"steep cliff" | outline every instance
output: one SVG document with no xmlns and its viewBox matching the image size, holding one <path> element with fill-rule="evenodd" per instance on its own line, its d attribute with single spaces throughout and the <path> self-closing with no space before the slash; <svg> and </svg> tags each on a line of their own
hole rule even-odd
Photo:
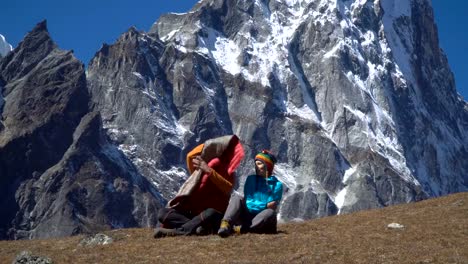
<svg viewBox="0 0 468 264">
<path fill-rule="evenodd" d="M 0 238 L 25 238 L 62 236 L 117 227 L 140 226 L 151 226 L 155 221 L 156 212 L 164 200 L 118 149 L 109 143 L 107 137 L 103 131 L 99 113 L 90 111 L 90 101 L 83 64 L 76 59 L 71 52 L 58 49 L 48 34 L 45 22 L 40 22 L 25 38 L 17 48 L 0 61 L 0 78 L 3 101 L 0 113 L 2 117 L 0 121 L 0 205 L 2 209 L 2 216 L 0 220 Z"/>
</svg>

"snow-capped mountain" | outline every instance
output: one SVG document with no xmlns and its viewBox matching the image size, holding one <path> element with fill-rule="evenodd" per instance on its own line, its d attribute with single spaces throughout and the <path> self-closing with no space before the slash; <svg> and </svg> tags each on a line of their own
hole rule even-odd
<svg viewBox="0 0 468 264">
<path fill-rule="evenodd" d="M 0 34 L 0 58 L 5 56 L 6 54 L 12 50 L 12 46 L 7 42 L 4 36 Z"/>
<path fill-rule="evenodd" d="M 268 0 L 201 0 L 188 13 L 163 15 L 147 33 L 131 28 L 112 45 L 103 45 L 89 64 L 86 74 L 86 85 L 92 105 L 90 111 L 97 111 L 102 119 L 101 136 L 107 140 L 97 148 L 101 154 L 110 148 L 120 155 L 121 172 L 132 167 L 132 178 L 145 179 L 151 190 L 145 193 L 146 201 L 152 200 L 155 208 L 172 198 L 188 175 L 185 168 L 185 154 L 198 144 L 210 138 L 227 134 L 237 134 L 246 148 L 247 157 L 240 166 L 238 184 L 241 188 L 246 175 L 253 172 L 253 157 L 260 149 L 269 148 L 279 157 L 274 172 L 287 186 L 280 210 L 280 218 L 285 221 L 311 218 L 420 200 L 429 197 L 468 190 L 468 105 L 456 92 L 454 80 L 445 56 L 439 46 L 430 0 Z M 3 72 L 1 78 L 7 81 L 3 94 L 7 94 L 15 82 L 8 84 L 8 76 L 22 71 Z M 104 169 L 103 174 L 112 175 L 113 170 Z M 7 96 L 4 111 L 9 110 Z M 144 219 L 152 219 L 147 212 Z"/>
<path fill-rule="evenodd" d="M 154 170 L 147 173 L 161 190 L 170 187 L 164 196 L 169 198 L 176 190 L 181 171 L 174 168 L 183 167 L 183 154 L 197 142 L 225 133 L 234 133 L 240 136 L 252 157 L 260 148 L 270 148 L 280 156 L 275 172 L 289 187 L 280 213 L 284 220 L 299 218 L 303 219 L 418 200 L 426 197 L 466 190 L 468 185 L 467 156 L 468 145 L 466 104 L 456 92 L 452 75 L 438 42 L 430 1 L 334 1 L 330 0 L 274 1 L 235 1 L 207 0 L 200 2 L 187 14 L 169 14 L 160 18 L 147 33 L 131 30 L 123 35 L 115 45 L 103 47 L 90 64 L 88 75 L 91 90 L 99 108 L 107 111 L 105 124 L 123 149 L 133 149 L 131 156 L 143 170 Z M 253 169 L 251 160 L 245 160 L 239 175 L 244 175 Z M 167 148 L 171 150 L 171 158 L 167 161 Z M 146 107 L 133 106 L 133 100 Z M 133 123 L 147 120 L 139 126 Z M 164 136 L 151 138 L 151 134 Z M 144 135 L 140 131 L 152 131 Z"/>
</svg>

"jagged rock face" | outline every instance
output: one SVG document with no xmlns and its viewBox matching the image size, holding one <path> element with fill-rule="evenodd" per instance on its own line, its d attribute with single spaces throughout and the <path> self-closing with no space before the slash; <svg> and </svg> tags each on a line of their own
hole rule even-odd
<svg viewBox="0 0 468 264">
<path fill-rule="evenodd" d="M 454 82 L 445 57 L 439 47 L 430 2 L 423 0 L 401 1 L 397 3 L 389 0 L 347 1 L 308 0 L 244 1 L 206 0 L 200 2 L 188 13 L 163 15 L 147 34 L 130 30 L 113 45 L 103 47 L 90 64 L 88 78 L 94 101 L 104 114 L 107 131 L 119 143 L 122 150 L 131 146 L 138 151 L 125 152 L 142 172 L 153 180 L 167 199 L 176 191 L 183 174 L 173 173 L 183 162 L 183 154 L 197 143 L 222 133 L 235 133 L 240 137 L 251 157 L 261 148 L 269 148 L 278 153 L 279 161 L 274 172 L 288 187 L 280 213 L 282 219 L 305 219 L 419 200 L 427 197 L 467 190 L 468 182 L 468 114 L 466 104 L 456 93 Z M 253 171 L 252 159 L 246 159 L 237 173 L 243 177 Z M 144 121 L 134 129 L 136 109 L 140 109 Z M 162 109 L 151 114 L 151 108 Z M 173 152 L 164 151 L 170 145 Z M 148 165 L 136 164 L 141 160 Z M 149 129 L 153 135 L 145 134 Z"/>
<path fill-rule="evenodd" d="M 110 138 L 133 162 L 146 177 L 151 181 L 166 198 L 172 197 L 187 177 L 185 166 L 185 154 L 196 144 L 211 138 L 232 133 L 224 90 L 212 91 L 213 99 L 206 98 L 206 88 L 200 82 L 213 83 L 220 79 L 213 75 L 213 65 L 205 58 L 196 54 L 185 55 L 173 47 L 166 47 L 160 42 L 142 34 L 131 28 L 127 33 L 123 34 L 116 44 L 110 46 L 104 45 L 90 64 L 88 70 L 88 85 L 97 109 L 101 111 L 105 127 Z M 200 70 L 204 75 L 198 76 Z"/>
<path fill-rule="evenodd" d="M 412 17 L 407 19 L 412 24 L 405 29 L 413 33 L 413 42 L 408 48 L 413 54 L 412 61 L 415 83 L 409 84 L 410 89 L 415 93 L 402 93 L 395 104 L 401 108 L 412 109 L 411 113 L 397 112 L 397 118 L 402 121 L 400 129 L 405 136 L 401 140 L 406 151 L 409 168 L 414 171 L 426 191 L 432 195 L 442 195 L 448 192 L 466 191 L 468 170 L 468 119 L 466 104 L 456 92 L 454 77 L 448 66 L 447 58 L 440 50 L 437 37 L 437 29 L 434 23 L 433 12 L 429 3 L 424 1 L 417 1 L 411 7 Z M 398 28 L 405 28 L 403 22 L 397 21 Z M 413 116 L 414 123 L 408 122 L 407 118 Z"/>
<path fill-rule="evenodd" d="M 114 145 L 110 144 L 102 130 L 102 124 L 98 112 L 92 112 L 83 117 L 73 136 L 74 141 L 58 163 L 50 168 L 36 179 L 32 179 L 22 182 L 17 192 L 19 209 L 14 222 L 16 228 L 14 238 L 53 237 L 83 233 L 93 233 L 112 228 L 119 228 L 141 226 L 153 226 L 156 222 L 157 211 L 161 206 L 163 200 L 147 180 L 139 175 L 136 169 L 126 157 Z"/>
<path fill-rule="evenodd" d="M 185 155 L 190 149 L 210 138 L 227 134 L 238 134 L 248 155 L 238 170 L 238 187 L 242 188 L 245 177 L 254 171 L 252 158 L 260 149 L 269 148 L 279 157 L 274 172 L 285 184 L 286 189 L 280 211 L 281 220 L 307 219 L 413 201 L 468 189 L 468 105 L 456 93 L 453 78 L 444 55 L 439 47 L 430 4 L 427 0 L 408 0 L 395 2 L 390 0 L 358 1 L 306 0 L 205 0 L 198 2 L 189 13 L 163 15 L 147 34 L 132 28 L 111 45 L 104 45 L 90 63 L 85 78 L 83 66 L 68 52 L 59 50 L 47 34 L 44 24 L 39 24 L 16 49 L 0 60 L 0 204 L 4 209 L 0 222 L 0 236 L 16 238 L 58 236 L 118 227 L 153 225 L 157 209 L 173 196 L 186 178 Z"/>
<path fill-rule="evenodd" d="M 2 209 L 2 216 L 0 220 L 0 239 L 13 238 L 13 239 L 54 237 L 101 230 L 105 228 L 154 225 L 155 215 L 163 200 L 157 192 L 136 170 L 129 160 L 114 146 L 109 143 L 102 129 L 100 114 L 90 111 L 90 98 L 86 85 L 86 78 L 83 65 L 69 52 L 58 49 L 48 34 L 45 22 L 41 22 L 31 31 L 17 48 L 0 61 L 0 85 L 2 97 L 0 128 L 0 205 Z"/>
<path fill-rule="evenodd" d="M 16 202 L 16 191 L 23 181 L 35 175 L 39 175 L 58 162 L 72 142 L 72 135 L 81 118 L 88 111 L 88 94 L 85 87 L 86 82 L 81 63 L 72 57 L 71 53 L 57 49 L 45 30 L 45 22 L 35 27 L 15 51 L 9 53 L 0 63 L 0 72 L 3 85 L 2 93 L 4 98 L 0 128 L 0 157 L 1 205 L 4 214 L 1 219 L 2 237 L 10 224 L 19 208 Z"/>
</svg>

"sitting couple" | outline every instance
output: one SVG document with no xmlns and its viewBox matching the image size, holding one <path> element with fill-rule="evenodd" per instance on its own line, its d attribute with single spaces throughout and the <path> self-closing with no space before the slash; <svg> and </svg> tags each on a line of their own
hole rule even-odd
<svg viewBox="0 0 468 264">
<path fill-rule="evenodd" d="M 233 135 L 212 139 L 194 148 L 187 156 L 187 166 L 191 175 L 181 188 L 175 198 L 168 203 L 168 207 L 161 209 L 158 213 L 158 219 L 161 226 L 155 229 L 154 238 L 182 235 L 203 235 L 216 233 L 222 237 L 226 237 L 235 232 L 276 233 L 277 227 L 277 215 L 276 211 L 282 197 L 282 184 L 272 173 L 276 159 L 273 154 L 265 150 L 257 154 L 254 160 L 256 174 L 247 177 L 244 187 L 244 197 L 235 192 L 231 194 L 235 179 L 235 171 L 244 157 L 244 150 L 237 137 Z"/>
</svg>

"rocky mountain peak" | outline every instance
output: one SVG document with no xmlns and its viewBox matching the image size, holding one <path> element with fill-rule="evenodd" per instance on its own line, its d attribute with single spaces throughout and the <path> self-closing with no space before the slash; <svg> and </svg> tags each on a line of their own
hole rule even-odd
<svg viewBox="0 0 468 264">
<path fill-rule="evenodd" d="M 62 236 L 116 227 L 152 225 L 157 209 L 165 201 L 154 188 L 141 175 L 120 151 L 108 142 L 108 138 L 102 128 L 101 115 L 97 112 L 93 112 L 83 64 L 74 57 L 72 52 L 60 50 L 49 36 L 45 22 L 41 22 L 28 34 L 20 45 L 6 57 L 0 60 L 0 71 L 2 102 L 0 125 L 0 198 L 3 211 L 0 227 L 0 238 L 14 238 L 13 239 Z M 148 212 L 139 208 L 152 208 Z"/>
<path fill-rule="evenodd" d="M 2 61 L 0 65 L 0 71 L 5 81 L 10 81 L 21 78 L 32 69 L 50 53 L 57 48 L 56 44 L 51 39 L 46 26 L 46 21 L 44 20 L 36 25 L 25 37 L 15 50 L 9 53 Z M 21 65 L 14 64 L 18 62 L 25 62 Z"/>
<path fill-rule="evenodd" d="M 178 91 L 186 89 L 193 93 L 199 85 L 205 93 L 197 95 L 211 100 L 216 91 L 225 90 L 226 98 L 219 93 L 215 100 L 227 104 L 229 119 L 233 132 L 239 135 L 254 153 L 257 145 L 270 147 L 281 156 L 276 171 L 293 193 L 285 202 L 282 212 L 285 219 L 315 217 L 305 212 L 318 211 L 327 214 L 388 205 L 466 188 L 464 166 L 457 166 L 458 172 L 452 174 L 448 164 L 468 150 L 465 121 L 467 114 L 463 109 L 464 101 L 458 98 L 447 62 L 438 45 L 430 1 L 276 1 L 219 1 L 201 1 L 188 13 L 163 15 L 151 28 L 149 35 L 161 40 L 167 48 L 185 58 L 175 60 L 193 71 L 179 70 L 184 77 L 177 80 Z M 455 188 L 442 179 L 452 178 L 459 183 Z M 429 120 L 447 119 L 447 121 L 428 126 Z M 440 140 L 454 143 L 447 148 L 438 144 Z M 177 75 L 178 68 L 170 68 L 170 76 Z M 433 130 L 434 137 L 422 131 Z M 445 75 L 451 81 L 443 83 Z M 185 120 L 184 110 L 180 120 Z M 183 87 L 188 82 L 192 87 Z M 213 111 L 219 117 L 221 112 Z M 421 133 L 427 136 L 422 140 Z"/>
</svg>

